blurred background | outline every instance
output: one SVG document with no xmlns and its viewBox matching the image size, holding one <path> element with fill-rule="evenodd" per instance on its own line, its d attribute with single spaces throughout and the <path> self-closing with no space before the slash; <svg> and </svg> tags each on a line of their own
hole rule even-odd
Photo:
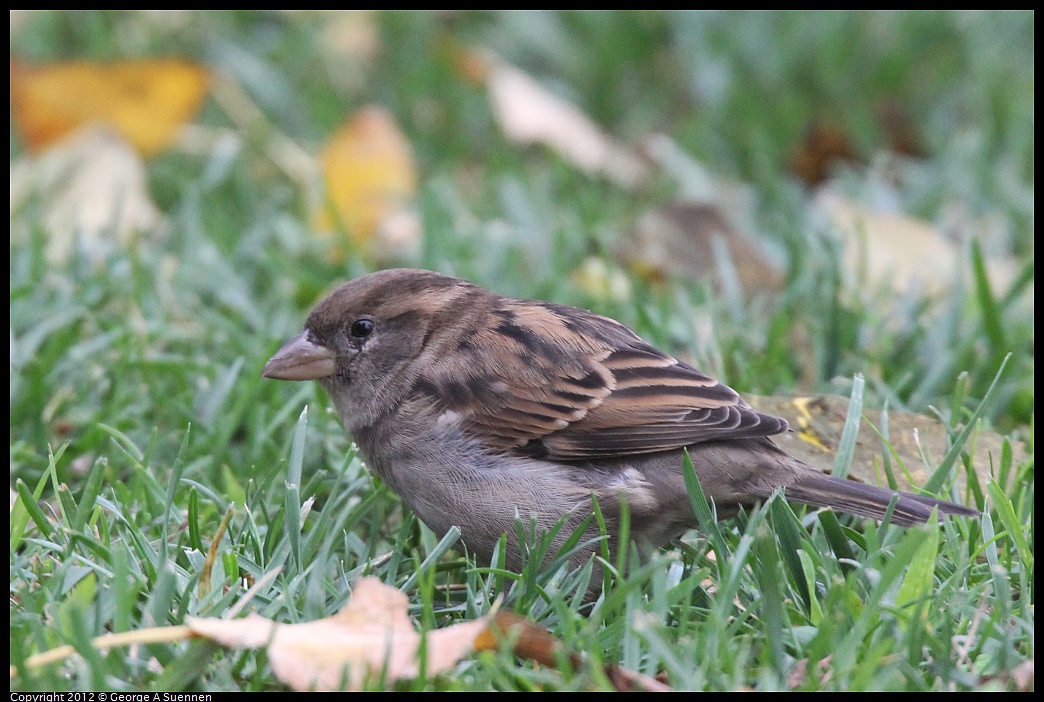
<svg viewBox="0 0 1044 702">
<path fill-rule="evenodd" d="M 37 441 L 50 434 L 32 419 L 67 415 L 97 389 L 84 375 L 103 348 L 93 349 L 63 378 L 70 343 L 115 333 L 139 335 L 123 353 L 231 363 L 240 355 L 253 365 L 299 325 L 308 306 L 333 284 L 376 267 L 410 265 L 456 274 L 505 293 L 580 305 L 614 316 L 744 391 L 845 391 L 845 379 L 862 372 L 875 394 L 918 410 L 945 404 L 961 374 L 972 398 L 981 396 L 1009 351 L 1015 368 L 990 412 L 1005 428 L 1027 422 L 1032 413 L 1033 145 L 1033 13 L 405 12 L 15 12 L 11 14 L 12 417 Z M 50 349 L 47 383 L 70 388 L 60 401 L 30 377 Z"/>
</svg>

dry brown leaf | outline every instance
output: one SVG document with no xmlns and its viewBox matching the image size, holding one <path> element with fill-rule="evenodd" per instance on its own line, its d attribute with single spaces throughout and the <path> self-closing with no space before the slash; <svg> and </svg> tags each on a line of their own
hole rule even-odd
<svg viewBox="0 0 1044 702">
<path fill-rule="evenodd" d="M 858 164 L 864 167 L 870 159 L 855 146 L 852 136 L 852 128 L 834 118 L 821 116 L 814 119 L 807 129 L 801 144 L 793 151 L 789 164 L 791 172 L 809 186 L 815 186 L 827 180 L 834 169 L 840 164 Z M 873 148 L 909 157 L 920 158 L 926 156 L 922 140 L 912 120 L 900 101 L 895 99 L 884 99 L 875 104 L 874 115 L 881 143 Z"/>
<path fill-rule="evenodd" d="M 207 552 L 197 585 L 197 598 L 204 599 L 211 590 L 212 584 L 213 569 L 219 555 L 221 542 L 234 513 L 234 505 L 230 504 L 226 510 L 224 517 L 217 530 Z"/>
<path fill-rule="evenodd" d="M 722 273 L 730 265 L 742 290 L 748 295 L 778 292 L 783 285 L 782 269 L 760 250 L 749 236 L 732 226 L 719 208 L 713 204 L 690 202 L 673 202 L 645 214 L 637 221 L 634 235 L 620 246 L 620 257 L 636 272 L 648 278 L 680 278 L 688 280 L 712 280 L 719 289 L 723 286 Z"/>
<path fill-rule="evenodd" d="M 323 149 L 320 158 L 327 199 L 316 215 L 316 228 L 325 235 L 332 236 L 335 231 L 344 231 L 349 237 L 347 250 L 337 242 L 333 248 L 334 255 L 342 259 L 351 249 L 385 262 L 413 256 L 420 244 L 421 234 L 420 222 L 412 208 L 417 188 L 417 179 L 411 146 L 390 114 L 382 108 L 369 106 L 357 112 L 332 135 Z"/>
<path fill-rule="evenodd" d="M 94 127 L 82 131 L 38 157 L 25 157 L 11 165 L 11 208 L 13 225 L 11 235 L 13 241 L 29 237 L 24 217 L 14 217 L 14 213 L 32 202 L 40 203 L 43 227 L 47 235 L 45 255 L 50 264 L 60 264 L 69 260 L 77 247 L 90 257 L 99 259 L 116 246 L 125 247 L 132 245 L 139 235 L 155 231 L 162 221 L 161 215 L 149 197 L 145 167 L 137 153 L 121 138 L 105 127 Z"/>
<path fill-rule="evenodd" d="M 546 630 L 520 615 L 507 611 L 498 611 L 493 618 L 493 626 L 488 627 L 475 639 L 475 649 L 482 651 L 498 651 L 504 638 L 513 640 L 514 644 L 513 652 L 519 657 L 535 661 L 548 666 L 556 666 L 558 657 L 563 656 L 571 660 L 575 666 L 579 664 L 579 657 L 575 654 L 566 653 L 561 643 Z"/>
<path fill-rule="evenodd" d="M 326 619 L 298 624 L 279 624 L 255 614 L 236 620 L 187 618 L 187 624 L 194 633 L 230 647 L 258 648 L 267 645 L 269 661 L 277 677 L 296 690 L 361 690 L 367 681 L 378 681 L 382 675 L 387 682 L 416 677 L 419 673 L 418 650 L 422 641 L 407 613 L 406 595 L 374 578 L 364 578 L 357 581 L 351 599 L 339 613 Z M 487 617 L 428 632 L 425 669 L 428 675 L 436 675 L 452 667 L 473 650 L 475 639 L 487 628 Z"/>
<path fill-rule="evenodd" d="M 901 213 L 870 210 L 835 193 L 825 190 L 816 197 L 815 208 L 824 214 L 841 240 L 843 261 L 850 274 L 874 287 L 888 286 L 901 293 L 919 289 L 929 294 L 943 293 L 952 287 L 966 259 L 963 248 L 945 236 L 929 223 Z M 996 289 L 1006 289 L 1018 271 L 1010 260 L 991 259 L 986 262 L 990 280 Z"/>
<path fill-rule="evenodd" d="M 520 658 L 534 661 L 550 667 L 556 667 L 561 659 L 568 660 L 576 670 L 583 664 L 580 654 L 566 650 L 562 643 L 542 627 L 520 615 L 507 611 L 499 611 L 494 615 L 492 624 L 475 639 L 475 650 L 498 650 L 504 641 L 511 641 L 513 653 Z M 668 685 L 646 675 L 613 665 L 606 665 L 603 672 L 617 691 L 645 691 L 660 692 L 673 691 Z"/>
<path fill-rule="evenodd" d="M 173 59 L 153 59 L 100 64 L 83 61 L 75 61 L 32 67 L 12 61 L 10 65 L 10 89 L 13 118 L 29 147 L 36 150 L 52 145 L 80 127 L 94 123 L 107 124 L 123 136 L 143 156 L 152 156 L 168 148 L 182 126 L 196 115 L 208 90 L 210 75 L 207 69 L 191 62 Z"/>
<path fill-rule="evenodd" d="M 807 185 L 812 186 L 817 185 L 827 179 L 832 169 L 840 163 L 853 163 L 861 160 L 857 153 L 845 128 L 835 120 L 821 119 L 811 124 L 807 130 L 803 140 L 790 158 L 790 171 Z"/>
<path fill-rule="evenodd" d="M 509 140 L 526 145 L 544 143 L 567 161 L 589 174 L 600 174 L 622 188 L 632 189 L 649 179 L 649 172 L 645 163 L 621 143 L 606 134 L 575 105 L 553 94 L 521 70 L 495 59 L 489 59 L 486 81 L 495 118 Z"/>
<path fill-rule="evenodd" d="M 885 137 L 888 150 L 894 153 L 913 158 L 924 158 L 928 156 L 924 140 L 910 114 L 905 107 L 905 103 L 898 99 L 884 99 L 875 106 L 875 117 L 878 125 Z"/>
</svg>

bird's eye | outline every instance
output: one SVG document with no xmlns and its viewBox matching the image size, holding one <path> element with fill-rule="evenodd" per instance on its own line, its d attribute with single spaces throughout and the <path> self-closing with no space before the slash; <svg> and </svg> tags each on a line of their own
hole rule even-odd
<svg viewBox="0 0 1044 702">
<path fill-rule="evenodd" d="M 361 318 L 352 323 L 349 332 L 352 337 L 358 339 L 362 339 L 367 337 L 373 332 L 375 324 L 372 320 L 365 318 Z"/>
</svg>

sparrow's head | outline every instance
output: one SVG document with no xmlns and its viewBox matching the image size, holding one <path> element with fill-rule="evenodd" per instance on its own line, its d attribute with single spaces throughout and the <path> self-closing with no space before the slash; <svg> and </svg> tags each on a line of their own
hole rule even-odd
<svg viewBox="0 0 1044 702">
<path fill-rule="evenodd" d="M 267 363 L 262 373 L 263 377 L 292 381 L 318 380 L 332 396 L 340 416 L 348 429 L 368 425 L 382 414 L 395 407 L 414 385 L 426 365 L 434 362 L 444 339 L 460 334 L 469 317 L 469 298 L 480 297 L 486 292 L 464 281 L 429 271 L 406 269 L 393 269 L 373 273 L 348 282 L 327 297 L 312 311 L 301 334 L 282 347 Z"/>
</svg>

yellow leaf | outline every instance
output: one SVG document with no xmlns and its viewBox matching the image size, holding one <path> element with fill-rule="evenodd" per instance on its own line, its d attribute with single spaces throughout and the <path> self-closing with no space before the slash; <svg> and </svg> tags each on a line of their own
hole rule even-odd
<svg viewBox="0 0 1044 702">
<path fill-rule="evenodd" d="M 347 234 L 349 246 L 359 252 L 382 259 L 397 258 L 419 245 L 420 225 L 410 210 L 416 191 L 416 173 L 411 146 L 390 114 L 382 108 L 371 106 L 362 109 L 336 131 L 324 147 L 320 156 L 327 200 L 316 216 L 316 228 L 327 237 L 339 229 Z M 347 253 L 341 246 L 335 246 L 334 253 L 339 259 Z"/>
<path fill-rule="evenodd" d="M 605 259 L 599 256 L 589 256 L 582 263 L 570 276 L 573 283 L 587 295 L 600 300 L 610 300 L 621 302 L 630 300 L 633 292 L 630 282 L 625 273 L 614 265 L 608 264 Z"/>
<path fill-rule="evenodd" d="M 142 156 L 152 156 L 168 148 L 183 124 L 196 115 L 208 89 L 210 77 L 208 70 L 190 62 L 174 59 L 156 59 L 97 64 L 82 60 L 32 67 L 10 62 L 10 86 L 13 118 L 28 145 L 34 151 L 47 147 L 84 125 L 99 122 L 110 126 L 127 139 Z"/>
</svg>

